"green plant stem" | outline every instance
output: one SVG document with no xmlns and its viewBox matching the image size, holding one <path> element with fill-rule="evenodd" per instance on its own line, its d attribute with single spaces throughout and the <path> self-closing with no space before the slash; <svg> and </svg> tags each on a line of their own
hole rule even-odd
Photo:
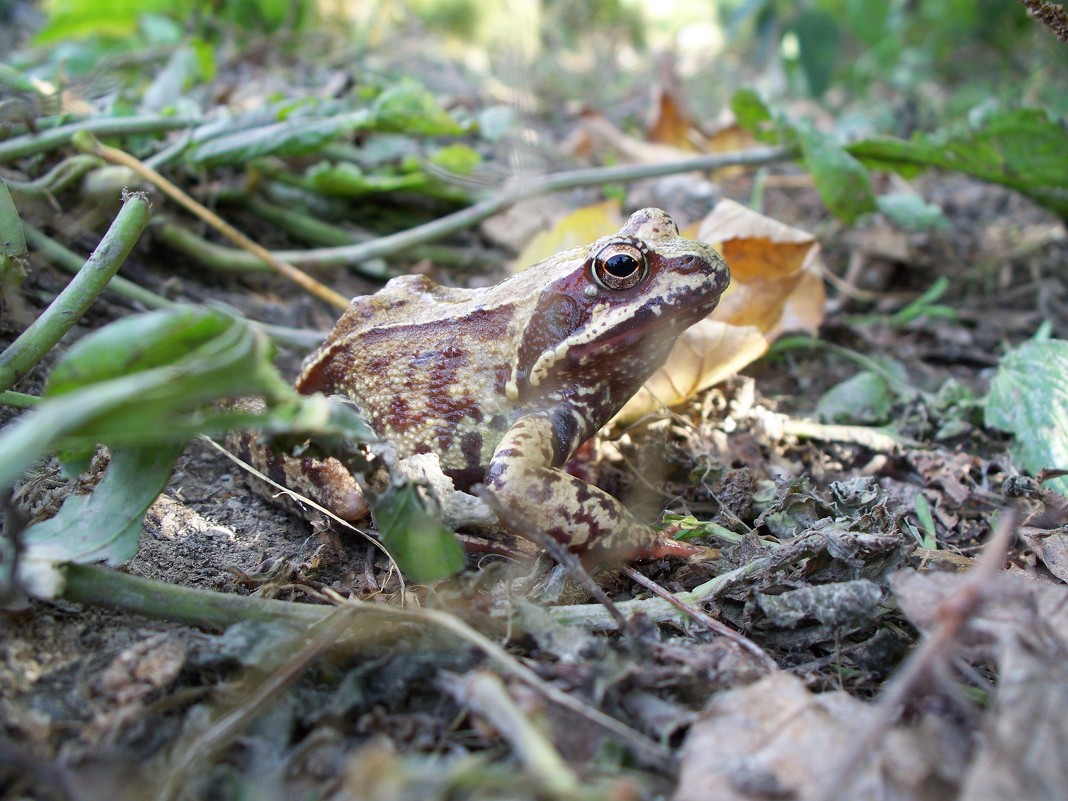
<svg viewBox="0 0 1068 801">
<path fill-rule="evenodd" d="M 77 254 L 60 244 L 29 224 L 23 223 L 23 229 L 28 243 L 51 263 L 69 273 L 76 274 L 84 264 L 84 259 Z M 172 307 L 178 304 L 116 274 L 107 285 L 108 290 L 151 309 Z"/>
<path fill-rule="evenodd" d="M 23 226 L 27 241 L 48 260 L 65 271 L 76 274 L 84 263 L 82 258 L 30 225 L 24 223 Z M 183 304 L 173 301 L 144 288 L 116 274 L 107 286 L 107 290 L 151 309 L 176 307 Z M 325 333 L 263 323 L 259 323 L 273 339 L 281 343 L 300 348 L 310 348 L 317 347 L 325 337 Z"/>
<path fill-rule="evenodd" d="M 731 166 L 762 165 L 790 158 L 796 152 L 788 148 L 775 147 L 754 149 L 733 153 L 709 155 L 665 163 L 581 169 L 542 176 L 517 183 L 465 209 L 408 230 L 354 245 L 305 251 L 292 256 L 292 262 L 304 267 L 350 264 L 391 255 L 416 245 L 425 243 L 474 225 L 522 200 L 572 188 L 600 185 L 611 182 L 628 182 L 692 171 L 708 171 Z"/>
<path fill-rule="evenodd" d="M 0 405 L 8 406 L 16 408 L 33 408 L 41 402 L 41 399 L 37 396 L 11 391 L 0 392 Z"/>
<path fill-rule="evenodd" d="M 13 196 L 23 202 L 29 199 L 50 200 L 52 196 L 79 180 L 89 171 L 104 166 L 105 162 L 97 157 L 83 154 L 79 154 L 63 160 L 43 176 L 32 181 L 22 182 L 6 181 Z"/>
<path fill-rule="evenodd" d="M 52 303 L 0 356 L 0 391 L 9 389 L 44 356 L 81 317 L 108 283 L 129 254 L 148 222 L 150 215 L 150 204 L 142 193 L 131 193 L 126 199 L 120 212 L 94 252 L 84 266 Z"/>
<path fill-rule="evenodd" d="M 222 629 L 243 621 L 286 623 L 304 627 L 318 623 L 333 611 L 334 607 L 300 604 L 224 593 L 157 582 L 96 565 L 71 563 L 62 568 L 66 582 L 62 595 L 65 600 L 102 606 L 156 618 L 176 621 L 188 624 Z"/>
<path fill-rule="evenodd" d="M 130 135 L 160 133 L 196 126 L 202 123 L 203 119 L 184 117 L 162 117 L 153 115 L 140 117 L 110 118 L 87 120 L 13 138 L 0 143 L 0 163 L 52 150 L 67 145 L 77 131 L 86 131 L 98 136 Z"/>
</svg>

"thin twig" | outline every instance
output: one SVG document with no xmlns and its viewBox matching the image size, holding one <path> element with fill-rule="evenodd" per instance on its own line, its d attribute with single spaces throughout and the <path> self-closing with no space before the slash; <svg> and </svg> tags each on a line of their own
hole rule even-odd
<svg viewBox="0 0 1068 801">
<path fill-rule="evenodd" d="M 593 598 L 605 608 L 612 617 L 620 630 L 626 632 L 630 630 L 630 623 L 604 591 L 593 579 L 577 557 L 564 546 L 503 504 L 484 485 L 476 490 L 478 496 L 491 510 L 506 527 L 516 532 L 545 550 L 551 558 L 563 567 L 570 578 L 587 590 Z"/>
<path fill-rule="evenodd" d="M 672 162 L 582 169 L 545 175 L 512 183 L 496 194 L 467 208 L 417 227 L 359 244 L 306 251 L 296 262 L 306 267 L 342 263 L 351 264 L 374 258 L 389 256 L 415 245 L 431 241 L 474 225 L 502 211 L 523 200 L 573 188 L 602 185 L 608 183 L 623 183 L 693 171 L 708 171 L 734 166 L 755 166 L 786 160 L 795 153 L 790 148 L 773 147 L 753 149 L 731 153 L 701 156 Z"/>
<path fill-rule="evenodd" d="M 852 737 L 850 746 L 835 768 L 828 772 L 825 784 L 811 801 L 832 801 L 852 797 L 849 791 L 864 761 L 871 756 L 899 713 L 907 698 L 927 676 L 931 675 L 938 663 L 946 659 L 964 627 L 986 598 L 986 590 L 1004 564 L 1009 545 L 1016 531 L 1017 517 L 1015 510 L 1009 509 L 1001 513 L 997 529 L 971 572 L 954 593 L 940 602 L 935 616 L 940 622 L 908 658 L 885 689 L 875 708 L 873 718 Z"/>
<path fill-rule="evenodd" d="M 754 642 L 694 606 L 686 603 L 680 598 L 668 592 L 662 587 L 630 566 L 625 566 L 622 571 L 629 577 L 712 631 L 731 640 L 754 656 L 771 672 L 778 671 L 778 665 L 770 655 Z"/>
<path fill-rule="evenodd" d="M 80 150 L 100 157 L 109 162 L 128 167 L 195 216 L 214 228 L 237 245 L 254 254 L 277 272 L 286 277 L 313 295 L 341 309 L 348 308 L 349 299 L 318 281 L 292 265 L 278 259 L 265 248 L 255 242 L 195 200 L 166 178 L 137 159 L 121 150 L 103 145 L 88 133 L 75 135 L 73 142 Z"/>
</svg>

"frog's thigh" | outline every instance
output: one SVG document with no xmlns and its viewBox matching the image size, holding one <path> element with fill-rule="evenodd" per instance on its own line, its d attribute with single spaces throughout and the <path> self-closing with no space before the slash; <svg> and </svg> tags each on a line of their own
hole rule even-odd
<svg viewBox="0 0 1068 801">
<path fill-rule="evenodd" d="M 236 432 L 226 438 L 228 449 L 275 482 L 327 509 L 344 520 L 354 522 L 367 517 L 369 510 L 359 484 L 341 462 L 332 457 L 321 459 L 299 457 L 271 450 L 254 432 Z M 314 510 L 269 483 L 250 477 L 249 484 L 257 494 L 306 519 L 311 519 L 317 514 Z"/>
<path fill-rule="evenodd" d="M 553 422 L 549 417 L 529 416 L 520 419 L 509 429 L 494 452 L 484 483 L 502 503 L 531 525 L 548 534 L 574 552 L 611 552 L 624 559 L 639 555 L 652 547 L 657 539 L 653 530 L 633 517 L 619 501 L 607 493 L 553 466 L 554 451 Z"/>
</svg>

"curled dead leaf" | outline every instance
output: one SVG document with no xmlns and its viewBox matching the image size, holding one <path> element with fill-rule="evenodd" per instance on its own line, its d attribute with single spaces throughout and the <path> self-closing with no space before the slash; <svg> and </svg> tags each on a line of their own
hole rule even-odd
<svg viewBox="0 0 1068 801">
<path fill-rule="evenodd" d="M 613 422 L 626 423 L 664 407 L 676 405 L 732 375 L 762 355 L 773 340 L 786 331 L 816 332 L 823 319 L 825 298 L 818 257 L 818 242 L 808 233 L 782 224 L 730 200 L 721 201 L 693 232 L 683 232 L 718 247 L 731 269 L 732 281 L 712 316 L 689 329 L 680 339 L 664 367 L 651 377 L 645 386 L 618 414 Z"/>
<path fill-rule="evenodd" d="M 721 201 L 700 224 L 683 231 L 683 235 L 711 243 L 721 251 L 731 270 L 732 281 L 713 315 L 684 332 L 664 367 L 656 373 L 616 417 L 614 422 L 624 423 L 663 408 L 677 405 L 732 375 L 762 355 L 773 340 L 786 331 L 814 332 L 823 320 L 825 297 L 818 259 L 818 244 L 810 234 L 770 219 L 732 201 Z M 516 262 L 524 267 L 565 249 L 581 245 L 618 230 L 623 222 L 617 203 L 608 201 L 576 210 L 530 242 Z"/>
</svg>

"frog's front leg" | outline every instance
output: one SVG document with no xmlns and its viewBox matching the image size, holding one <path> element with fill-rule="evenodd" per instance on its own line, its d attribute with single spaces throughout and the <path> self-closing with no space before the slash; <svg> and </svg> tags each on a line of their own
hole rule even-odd
<svg viewBox="0 0 1068 801">
<path fill-rule="evenodd" d="M 665 537 L 639 521 L 613 496 L 555 467 L 556 455 L 566 437 L 558 433 L 558 423 L 549 415 L 532 414 L 521 418 L 507 431 L 493 455 L 483 482 L 501 503 L 575 553 L 622 560 L 658 557 L 668 555 L 691 556 L 700 549 Z"/>
</svg>

